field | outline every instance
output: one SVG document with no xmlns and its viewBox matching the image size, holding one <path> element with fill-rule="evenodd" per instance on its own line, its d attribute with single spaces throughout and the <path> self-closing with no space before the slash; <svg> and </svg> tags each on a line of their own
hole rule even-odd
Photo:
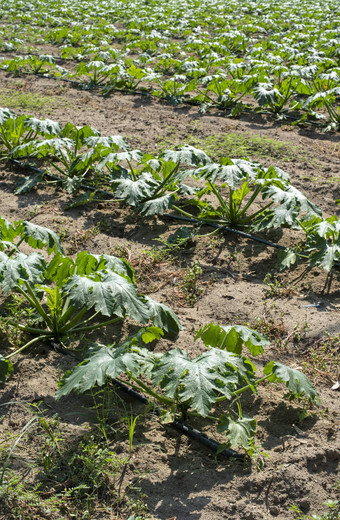
<svg viewBox="0 0 340 520">
<path fill-rule="evenodd" d="M 340 127 L 339 2 L 254 2 L 190 1 L 96 2 L 3 0 L 0 7 L 0 520 L 199 520 L 282 520 L 339 520 L 340 254 Z"/>
</svg>

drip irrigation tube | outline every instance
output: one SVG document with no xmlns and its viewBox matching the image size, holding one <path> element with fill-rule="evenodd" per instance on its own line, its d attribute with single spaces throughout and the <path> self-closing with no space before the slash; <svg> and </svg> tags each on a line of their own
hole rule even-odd
<svg viewBox="0 0 340 520">
<path fill-rule="evenodd" d="M 199 442 L 211 450 L 216 452 L 220 449 L 221 445 L 216 441 L 207 436 L 198 430 L 192 427 L 177 419 L 168 425 L 172 426 L 187 436 L 190 437 Z M 116 386 L 125 393 L 146 405 L 150 402 L 142 395 L 137 392 L 126 385 L 115 379 L 112 379 L 114 385 Z M 220 454 L 228 458 L 235 458 L 243 461 L 246 455 L 239 453 L 232 449 L 225 449 L 220 451 L 219 455 Z M 160 409 L 156 407 L 155 411 L 158 416 L 160 413 Z"/>
<path fill-rule="evenodd" d="M 268 246 L 284 250 L 288 249 L 286 247 L 278 244 L 255 236 L 226 226 L 222 226 L 214 223 L 201 221 L 196 219 L 192 219 L 188 217 L 172 215 L 172 214 L 163 213 L 159 216 L 173 219 L 180 220 L 195 224 L 207 225 L 208 226 L 225 231 L 236 234 L 244 238 L 250 239 L 257 242 L 262 243 Z"/>
</svg>

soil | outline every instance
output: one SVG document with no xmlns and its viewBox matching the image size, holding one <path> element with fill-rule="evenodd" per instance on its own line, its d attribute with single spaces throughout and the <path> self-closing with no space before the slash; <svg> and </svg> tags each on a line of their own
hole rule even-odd
<svg viewBox="0 0 340 520">
<path fill-rule="evenodd" d="M 12 164 L 1 162 L 0 167 L 0 214 L 11 221 L 25 219 L 55 230 L 63 239 L 68 255 L 84 249 L 97 253 L 124 254 L 136 269 L 139 290 L 172 307 L 185 327 L 176 341 L 176 347 L 185 348 L 193 355 L 202 351 L 203 346 L 192 338 L 199 327 L 210 322 L 225 324 L 246 323 L 259 328 L 270 335 L 272 342 L 262 359 L 255 360 L 259 368 L 272 358 L 303 370 L 309 375 L 320 395 L 321 408 L 284 400 L 282 388 L 265 386 L 260 389 L 259 395 L 245 398 L 244 411 L 257 419 L 256 445 L 260 448 L 254 459 L 243 462 L 218 456 L 168 426 L 163 426 L 157 417 L 132 400 L 128 405 L 143 418 L 137 422 L 126 482 L 137 479 L 153 520 L 219 519 L 248 520 L 272 519 L 286 520 L 297 518 L 289 508 L 292 503 L 308 514 L 321 514 L 325 500 L 339 498 L 339 392 L 330 389 L 338 377 L 339 366 L 325 346 L 326 334 L 340 338 L 340 273 L 335 271 L 331 283 L 326 272 L 319 269 L 308 270 L 302 265 L 294 270 L 278 274 L 276 267 L 277 252 L 273 248 L 230 234 L 219 238 L 196 241 L 172 261 L 168 259 L 157 261 L 145 252 L 173 233 L 181 224 L 173 220 L 158 218 L 143 220 L 111 201 L 65 211 L 72 197 L 54 186 L 45 185 L 17 197 L 13 192 L 22 172 Z M 115 93 L 105 98 L 94 92 L 80 91 L 65 83 L 26 76 L 20 83 L 20 90 L 52 97 L 50 106 L 29 113 L 37 117 L 48 117 L 61 123 L 90 124 L 104 135 L 123 135 L 133 146 L 145 151 L 158 152 L 166 141 L 173 146 L 185 143 L 190 134 L 203 139 L 215 134 L 243 134 L 270 138 L 290 146 L 300 146 L 302 151 L 290 160 L 260 156 L 264 165 L 275 164 L 289 173 L 293 184 L 299 188 L 329 216 L 340 212 L 334 201 L 339 198 L 340 148 L 338 135 L 323 134 L 312 127 L 285 126 L 264 115 L 243 115 L 237 120 L 227 118 L 215 110 L 201 116 L 195 107 L 173 107 L 146 96 Z M 27 421 L 27 410 L 14 403 L 43 403 L 51 416 L 58 414 L 64 434 L 73 438 L 82 435 L 88 428 L 88 419 L 84 414 L 84 397 L 72 397 L 56 402 L 54 396 L 61 373 L 70 367 L 70 358 L 42 346 L 16 358 L 14 374 L 2 389 L 1 404 L 4 415 L 0 426 L 2 435 L 19 432 Z M 195 262 L 203 269 L 196 300 L 189 303 L 182 285 L 185 274 Z M 287 245 L 298 239 L 294 231 L 268 232 L 267 239 Z M 127 431 L 117 437 L 113 449 L 122 456 L 129 455 Z M 2 89 L 18 90 L 18 81 L 0 73 Z M 198 421 L 194 426 L 217 439 L 223 441 L 212 429 Z M 165 350 L 173 347 L 173 341 L 163 339 L 156 348 Z M 92 518 L 118 518 L 112 513 L 103 513 Z M 269 273 L 271 285 L 263 282 Z M 113 341 L 101 335 L 101 341 Z M 333 342 L 333 352 L 340 347 Z"/>
</svg>

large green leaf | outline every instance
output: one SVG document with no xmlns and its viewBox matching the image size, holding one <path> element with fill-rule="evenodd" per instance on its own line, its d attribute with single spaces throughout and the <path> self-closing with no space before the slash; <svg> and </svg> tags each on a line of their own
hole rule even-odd
<svg viewBox="0 0 340 520">
<path fill-rule="evenodd" d="M 33 253 L 29 255 L 19 252 L 14 257 L 9 257 L 4 253 L 0 251 L 0 284 L 5 295 L 6 295 L 18 286 L 24 281 L 30 282 L 32 284 L 38 284 L 43 278 L 43 274 L 45 266 L 45 261 L 43 257 L 40 253 Z"/>
<path fill-rule="evenodd" d="M 19 230 L 18 232 L 17 226 L 14 226 L 13 224 L 3 217 L 0 217 L 0 241 L 7 241 L 11 242 L 18 234 Z"/>
<path fill-rule="evenodd" d="M 280 271 L 286 268 L 289 268 L 296 263 L 298 257 L 297 254 L 294 250 L 287 248 L 289 249 L 281 250 L 278 253 L 278 264 L 277 266 Z"/>
<path fill-rule="evenodd" d="M 122 346 L 117 346 L 113 345 L 108 347 L 101 345 L 95 345 L 90 351 L 91 356 L 75 368 L 71 373 L 66 373 L 62 381 L 62 385 L 56 394 L 56 399 L 60 399 L 62 396 L 70 394 L 71 392 L 80 393 L 87 391 L 97 385 L 100 386 L 104 385 L 108 377 L 115 378 L 128 372 L 136 376 L 140 374 L 145 357 L 139 354 L 138 349 L 130 350 L 126 345 Z"/>
<path fill-rule="evenodd" d="M 331 271 L 335 263 L 340 261 L 340 243 L 334 243 L 330 242 L 320 237 L 312 242 L 308 241 L 306 245 L 306 252 L 309 252 L 310 263 L 312 267 L 318 266 L 324 269 L 329 272 Z"/>
<path fill-rule="evenodd" d="M 98 312 L 105 316 L 109 316 L 116 315 L 122 317 L 128 316 L 142 323 L 147 323 L 152 316 L 149 306 L 141 296 L 137 294 L 135 286 L 124 277 L 112 272 L 106 273 L 102 271 L 102 276 L 95 280 L 85 276 L 73 275 L 70 279 L 64 286 L 64 290 L 70 299 L 72 304 L 77 308 L 87 307 L 87 309 L 94 308 Z"/>
<path fill-rule="evenodd" d="M 230 445 L 235 449 L 240 446 L 247 450 L 250 446 L 255 434 L 256 428 L 256 420 L 248 417 L 244 416 L 234 421 L 230 416 L 224 415 L 220 419 L 217 429 L 220 433 L 226 432 L 228 439 Z"/>
<path fill-rule="evenodd" d="M 200 168 L 194 170 L 193 175 L 199 178 L 204 178 L 212 182 L 221 181 L 225 183 L 233 190 L 235 190 L 242 180 L 246 177 L 244 173 L 237 165 L 232 164 L 224 165 L 213 163 Z"/>
<path fill-rule="evenodd" d="M 144 172 L 139 178 L 135 180 L 127 178 L 119 180 L 119 184 L 118 182 L 115 189 L 115 195 L 119 198 L 121 198 L 127 202 L 130 206 L 136 206 L 141 203 L 145 199 L 151 197 L 157 184 L 157 183 L 150 173 Z"/>
<path fill-rule="evenodd" d="M 267 185 L 263 192 L 263 198 L 271 198 L 275 202 L 281 204 L 286 204 L 290 202 L 294 203 L 298 207 L 300 212 L 304 214 L 305 218 L 310 218 L 314 216 L 320 216 L 322 213 L 321 209 L 310 201 L 305 195 L 292 185 L 287 185 L 284 189 L 276 184 L 272 183 Z"/>
<path fill-rule="evenodd" d="M 86 138 L 84 142 L 88 147 L 104 149 L 110 150 L 112 153 L 112 150 L 118 151 L 120 149 L 127 151 L 129 147 L 128 143 L 126 141 L 122 136 L 117 135 L 115 136 L 93 136 Z"/>
<path fill-rule="evenodd" d="M 104 255 L 96 255 L 85 251 L 78 253 L 75 262 L 76 274 L 83 275 L 88 275 L 100 270 L 112 271 L 128 279 L 131 283 L 135 283 L 135 278 L 134 271 L 130 264 L 126 260 L 110 255 L 102 254 Z"/>
<path fill-rule="evenodd" d="M 281 203 L 280 205 L 273 208 L 268 209 L 258 216 L 252 225 L 252 229 L 255 231 L 260 231 L 273 228 L 275 229 L 281 227 L 286 226 L 292 228 L 298 228 L 298 217 L 300 212 L 300 208 L 295 199 L 291 199 Z"/>
<path fill-rule="evenodd" d="M 26 193 L 30 191 L 36 186 L 44 180 L 45 173 L 43 172 L 42 172 L 32 176 L 24 176 L 18 183 L 15 192 L 16 195 L 20 195 Z"/>
<path fill-rule="evenodd" d="M 230 399 L 233 391 L 243 376 L 247 381 L 253 377 L 253 368 L 251 364 L 237 355 L 216 349 L 212 349 L 193 359 L 190 358 L 188 352 L 180 349 L 174 349 L 161 356 L 157 361 L 151 373 L 151 378 L 154 384 L 159 385 L 171 399 L 179 398 L 182 403 L 204 416 L 208 415 L 212 405 L 221 394 Z"/>
<path fill-rule="evenodd" d="M 264 353 L 264 348 L 270 344 L 270 342 L 265 336 L 258 332 L 245 326 L 238 325 L 230 326 L 223 326 L 216 324 L 210 323 L 198 331 L 195 340 L 201 338 L 206 346 L 223 349 L 236 354 L 242 354 L 242 346 L 245 345 L 249 350 L 253 356 Z"/>
<path fill-rule="evenodd" d="M 59 123 L 55 121 L 48 119 L 43 119 L 41 120 L 34 117 L 28 117 L 25 122 L 25 127 L 32 129 L 36 133 L 43 136 L 56 137 L 61 137 L 61 129 Z"/>
<path fill-rule="evenodd" d="M 176 194 L 172 193 L 168 193 L 159 197 L 143 202 L 138 205 L 137 210 L 144 216 L 151 216 L 156 214 L 160 214 L 172 207 L 177 198 L 178 198 Z"/>
<path fill-rule="evenodd" d="M 146 295 L 145 299 L 150 308 L 154 325 L 160 328 L 170 334 L 178 334 L 179 331 L 183 329 L 182 325 L 180 324 L 179 320 L 174 312 L 167 306 L 158 302 L 147 296 Z"/>
<path fill-rule="evenodd" d="M 163 355 L 153 369 L 151 375 L 153 383 L 161 386 L 168 397 L 175 399 L 178 393 L 181 402 L 186 404 L 203 416 L 207 416 L 212 406 L 216 399 L 216 394 L 221 391 L 220 374 L 213 370 L 209 362 L 205 359 L 199 357 L 192 360 L 187 352 L 179 349 L 175 349 Z M 234 373 L 229 373 L 229 383 L 234 387 L 238 380 Z M 232 389 L 229 389 L 229 397 L 231 394 Z"/>
<path fill-rule="evenodd" d="M 165 161 L 172 161 L 179 164 L 187 166 L 195 166 L 208 164 L 212 161 L 205 152 L 201 150 L 189 145 L 185 145 L 178 150 L 164 150 L 159 157 Z"/>
<path fill-rule="evenodd" d="M 32 223 L 28 221 L 19 221 L 15 223 L 18 224 L 18 229 L 26 242 L 32 247 L 41 249 L 46 246 L 48 253 L 56 252 L 63 253 L 62 245 L 60 239 L 57 234 L 53 231 L 47 228 Z"/>
<path fill-rule="evenodd" d="M 7 108 L 4 108 L 0 107 L 0 124 L 2 125 L 9 119 L 16 119 L 16 114 L 12 112 Z"/>
<path fill-rule="evenodd" d="M 277 361 L 272 361 L 266 365 L 263 370 L 264 374 L 269 376 L 268 380 L 284 383 L 287 387 L 291 396 L 295 398 L 301 398 L 304 396 L 311 400 L 318 400 L 318 393 L 313 386 L 309 379 L 301 372 L 295 369 L 289 367 Z"/>
<path fill-rule="evenodd" d="M 53 257 L 47 266 L 45 272 L 45 278 L 56 283 L 60 287 L 62 287 L 67 279 L 74 273 L 75 269 L 75 264 L 72 259 L 61 254 L 57 252 Z"/>
<path fill-rule="evenodd" d="M 274 106 L 282 96 L 277 88 L 270 84 L 266 83 L 259 83 L 257 87 L 254 90 L 254 96 L 256 100 L 260 106 L 265 106 L 267 105 Z"/>
</svg>

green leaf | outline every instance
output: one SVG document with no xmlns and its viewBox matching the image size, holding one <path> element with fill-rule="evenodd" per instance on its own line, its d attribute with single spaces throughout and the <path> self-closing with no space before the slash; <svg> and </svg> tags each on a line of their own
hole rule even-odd
<svg viewBox="0 0 340 520">
<path fill-rule="evenodd" d="M 33 188 L 44 180 L 44 172 L 42 172 L 32 176 L 24 176 L 20 181 L 15 191 L 15 195 L 20 195 L 28 192 L 32 190 Z"/>
<path fill-rule="evenodd" d="M 244 345 L 248 348 L 252 355 L 256 356 L 264 352 L 264 348 L 270 344 L 270 342 L 265 336 L 258 332 L 245 326 L 238 325 L 232 326 L 223 326 L 216 324 L 210 323 L 198 331 L 195 340 L 201 338 L 207 347 L 213 347 L 226 350 L 237 354 L 242 354 L 242 346 Z"/>
<path fill-rule="evenodd" d="M 159 384 L 167 396 L 174 399 L 178 393 L 182 403 L 188 403 L 191 409 L 197 412 L 204 417 L 208 415 L 211 408 L 216 399 L 216 393 L 221 390 L 221 385 L 219 381 L 218 376 L 207 361 L 200 356 L 192 360 L 187 352 L 179 349 L 174 349 L 162 356 L 159 361 L 152 370 L 151 377 L 154 384 Z M 233 385 L 237 382 L 237 378 L 232 374 L 231 381 Z"/>
<path fill-rule="evenodd" d="M 36 133 L 43 136 L 57 137 L 61 137 L 61 129 L 59 123 L 55 121 L 48 119 L 43 119 L 41 120 L 34 117 L 28 117 L 25 121 L 25 127 L 32 129 Z"/>
<path fill-rule="evenodd" d="M 32 223 L 28 221 L 17 221 L 18 229 L 25 241 L 32 247 L 42 249 L 45 245 L 49 254 L 56 252 L 63 253 L 62 245 L 60 239 L 57 234 L 53 231 L 49 229 Z"/>
<path fill-rule="evenodd" d="M 121 179 L 115 189 L 115 195 L 119 198 L 121 198 L 126 201 L 129 205 L 133 206 L 137 205 L 145 199 L 151 197 L 154 190 L 157 185 L 157 183 L 152 176 L 148 173 L 143 173 L 137 180 L 129 179 Z"/>
<path fill-rule="evenodd" d="M 18 286 L 24 281 L 27 281 L 33 284 L 41 282 L 45 266 L 45 261 L 43 257 L 40 253 L 33 253 L 29 255 L 19 252 L 14 257 L 9 257 L 4 253 L 0 251 L 0 284 L 5 295 L 6 295 Z"/>
<path fill-rule="evenodd" d="M 148 327 L 144 330 L 146 331 L 142 333 L 142 341 L 146 344 L 147 344 L 153 341 L 158 340 L 164 335 L 162 329 L 158 327 Z"/>
<path fill-rule="evenodd" d="M 19 231 L 18 232 L 17 226 L 14 226 L 13 224 L 3 217 L 0 217 L 0 240 L 3 241 L 7 241 L 11 242 L 17 236 Z"/>
<path fill-rule="evenodd" d="M 296 263 L 298 257 L 295 251 L 291 249 L 287 249 L 283 250 L 280 250 L 278 254 L 278 264 L 277 266 L 280 271 L 286 268 L 289 268 Z"/>
<path fill-rule="evenodd" d="M 128 143 L 126 141 L 122 136 L 117 135 L 115 136 L 92 136 L 85 139 L 84 144 L 91 148 L 102 149 L 107 149 L 111 151 L 113 150 L 117 151 L 120 149 L 127 151 L 129 147 Z"/>
<path fill-rule="evenodd" d="M 63 188 L 65 189 L 66 193 L 71 194 L 77 191 L 81 185 L 83 178 L 80 176 L 68 176 L 63 179 L 62 184 Z"/>
<path fill-rule="evenodd" d="M 253 368 L 250 362 L 237 355 L 216 349 L 212 349 L 193 359 L 190 358 L 188 352 L 180 349 L 173 349 L 157 359 L 151 372 L 151 378 L 153 383 L 161 386 L 167 396 L 173 399 L 178 399 L 186 406 L 192 410 L 196 410 L 201 416 L 207 416 L 216 398 L 220 395 L 231 398 L 236 385 L 243 379 L 252 379 Z"/>
<path fill-rule="evenodd" d="M 13 366 L 9 360 L 4 358 L 0 353 L 0 383 L 4 383 L 6 381 L 6 377 L 12 373 L 13 373 Z"/>
<path fill-rule="evenodd" d="M 284 383 L 287 387 L 292 398 L 301 398 L 304 396 L 311 400 L 318 400 L 318 394 L 308 378 L 301 372 L 295 369 L 289 367 L 277 361 L 272 361 L 264 367 L 263 371 L 265 375 L 269 375 L 269 381 L 275 381 Z"/>
<path fill-rule="evenodd" d="M 12 112 L 7 108 L 4 108 L 0 107 L 0 124 L 2 125 L 9 119 L 16 119 L 16 114 Z"/>
<path fill-rule="evenodd" d="M 137 294 L 135 286 L 124 277 L 113 272 L 108 273 L 104 273 L 100 280 L 94 280 L 85 276 L 73 275 L 69 281 L 64 285 L 64 289 L 74 307 L 79 308 L 85 307 L 88 309 L 94 307 L 95 311 L 100 313 L 105 316 L 109 316 L 116 315 L 120 317 L 128 316 L 142 323 L 146 323 L 150 320 L 151 316 L 150 308 L 143 298 Z"/>
<path fill-rule="evenodd" d="M 205 152 L 201 150 L 189 145 L 184 146 L 179 148 L 179 150 L 164 150 L 159 157 L 165 161 L 172 161 L 179 164 L 187 166 L 195 166 L 208 164 L 212 161 Z"/>
<path fill-rule="evenodd" d="M 277 102 L 282 96 L 277 88 L 273 87 L 271 84 L 265 83 L 259 83 L 257 87 L 254 90 L 254 97 L 261 107 L 269 104 L 270 106 L 274 106 Z"/>
<path fill-rule="evenodd" d="M 139 204 L 137 210 L 144 216 L 150 216 L 162 213 L 172 207 L 177 198 L 177 194 L 169 193 L 163 195 Z"/>
<path fill-rule="evenodd" d="M 312 267 L 318 266 L 324 269 L 329 272 L 331 271 L 335 263 L 340 261 L 340 243 L 334 244 L 325 240 L 320 238 L 320 240 L 313 242 L 313 250 L 309 252 L 310 263 Z M 315 246 L 318 250 L 314 251 Z M 310 247 L 306 250 L 311 249 Z"/>
<path fill-rule="evenodd" d="M 145 356 L 140 355 L 138 350 L 132 351 L 126 345 L 122 346 L 118 346 L 112 345 L 107 347 L 97 344 L 90 349 L 91 356 L 79 365 L 70 373 L 66 373 L 62 380 L 61 387 L 56 394 L 56 399 L 59 399 L 63 396 L 70 394 L 71 392 L 80 393 L 84 392 L 96 386 L 101 386 L 105 384 L 108 377 L 115 378 L 124 373 L 130 372 L 136 376 L 141 372 Z"/>
<path fill-rule="evenodd" d="M 56 253 L 47 266 L 45 271 L 45 275 L 46 279 L 54 282 L 59 286 L 57 287 L 62 287 L 67 279 L 74 273 L 75 269 L 74 261 L 70 258 L 65 256 L 60 253 Z"/>
<path fill-rule="evenodd" d="M 294 199 L 292 199 L 281 203 L 279 206 L 266 210 L 261 214 L 257 217 L 252 226 L 253 230 L 258 232 L 264 230 L 273 228 L 275 229 L 283 226 L 287 226 L 293 228 L 298 226 L 298 218 L 300 211 L 299 206 Z"/>
<path fill-rule="evenodd" d="M 256 420 L 249 417 L 244 416 L 235 421 L 229 416 L 226 415 L 221 417 L 217 429 L 220 433 L 227 432 L 228 440 L 231 446 L 236 449 L 241 445 L 246 451 L 249 447 L 254 437 L 256 429 Z"/>
<path fill-rule="evenodd" d="M 179 320 L 174 312 L 167 306 L 158 302 L 147 296 L 145 296 L 145 300 L 149 306 L 152 317 L 153 322 L 155 326 L 159 327 L 163 330 L 172 335 L 176 335 L 179 331 L 183 329 L 182 325 L 180 324 Z"/>
<path fill-rule="evenodd" d="M 245 174 L 237 165 L 233 164 L 224 165 L 213 163 L 201 168 L 194 170 L 193 175 L 198 178 L 204 178 L 212 182 L 221 181 L 227 184 L 232 190 L 236 189 L 240 182 L 246 178 Z"/>
</svg>

